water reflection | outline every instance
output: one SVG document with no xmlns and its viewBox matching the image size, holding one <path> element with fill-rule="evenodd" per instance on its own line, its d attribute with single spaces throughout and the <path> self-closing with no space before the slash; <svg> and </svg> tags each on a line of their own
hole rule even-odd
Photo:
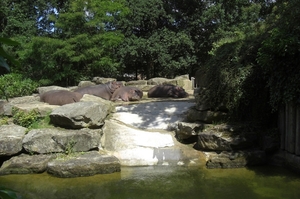
<svg viewBox="0 0 300 199">
<path fill-rule="evenodd" d="M 53 177 L 47 174 L 25 175 L 16 175 L 0 176 L 0 185 L 19 191 L 24 199 L 55 198 L 60 199 L 75 198 L 120 199 L 126 198 L 127 199 L 147 199 L 160 198 L 164 199 L 189 198 L 204 198 L 208 199 L 223 198 L 241 198 L 245 199 L 262 198 L 300 198 L 300 176 L 281 168 L 273 167 L 256 167 L 252 169 L 240 168 L 242 169 L 217 169 L 209 170 L 204 168 L 160 166 L 161 167 L 123 167 L 121 172 L 112 174 L 98 175 L 90 177 L 70 178 L 69 179 Z"/>
</svg>

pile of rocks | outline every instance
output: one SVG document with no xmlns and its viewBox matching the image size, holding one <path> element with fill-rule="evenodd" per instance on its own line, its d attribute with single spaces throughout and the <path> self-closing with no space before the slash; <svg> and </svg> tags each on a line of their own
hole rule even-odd
<svg viewBox="0 0 300 199">
<path fill-rule="evenodd" d="M 0 111 L 0 115 L 10 116 L 14 115 L 12 109 L 28 112 L 35 109 L 41 118 L 49 115 L 53 128 L 35 129 L 31 130 L 14 124 L 2 125 L 0 128 L 0 152 L 1 162 L 0 174 L 27 173 L 40 173 L 46 171 L 51 174 L 60 177 L 70 177 L 85 176 L 103 173 L 108 173 L 120 171 L 120 167 L 124 163 L 114 156 L 107 153 L 101 145 L 101 140 L 105 131 L 112 131 L 108 127 L 109 121 L 105 128 L 105 122 L 115 110 L 115 103 L 101 98 L 90 95 L 84 95 L 80 102 L 58 106 L 44 103 L 39 101 L 39 94 L 46 92 L 50 90 L 72 90 L 78 87 L 65 88 L 56 86 L 50 86 L 48 87 L 41 87 L 38 89 L 39 93 L 28 96 L 11 99 L 9 102 L 1 101 Z M 156 78 L 149 80 L 150 86 L 147 82 L 143 85 L 140 81 L 123 83 L 126 85 L 131 85 L 140 86 L 146 93 L 148 88 L 160 84 L 171 82 L 176 85 L 182 85 L 186 88 L 191 88 L 191 81 L 185 76 L 172 80 L 161 78 Z M 79 86 L 103 83 L 114 80 L 109 78 L 94 78 L 93 81 L 88 81 L 80 82 Z M 165 147 L 170 145 L 163 143 L 157 147 Z M 158 161 L 151 163 L 155 165 Z M 102 140 L 102 145 L 106 144 Z M 108 143 L 105 147 L 109 148 Z M 68 156 L 63 155 L 68 153 Z"/>
</svg>

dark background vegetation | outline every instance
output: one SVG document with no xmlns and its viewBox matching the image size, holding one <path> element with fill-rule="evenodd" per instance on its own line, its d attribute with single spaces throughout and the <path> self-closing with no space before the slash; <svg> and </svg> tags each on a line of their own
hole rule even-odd
<svg viewBox="0 0 300 199">
<path fill-rule="evenodd" d="M 28 84 L 41 86 L 50 85 L 72 86 L 83 80 L 89 80 L 94 76 L 122 78 L 125 73 L 139 75 L 147 79 L 154 77 L 163 77 L 172 78 L 177 75 L 188 74 L 194 77 L 198 69 L 205 71 L 209 80 L 207 92 L 208 97 L 213 104 L 225 104 L 229 109 L 232 117 L 241 120 L 262 120 L 270 117 L 281 105 L 291 101 L 299 101 L 300 86 L 300 67 L 299 63 L 300 45 L 300 0 L 212 0 L 208 1 L 190 0 L 65 0 L 2 0 L 0 6 L 0 38 L 9 38 L 20 45 L 9 45 L 2 41 L 0 56 L 4 57 L 11 70 L 10 77 L 1 76 L 2 81 L 0 90 L 4 96 L 12 82 L 14 74 L 18 74 L 16 80 L 22 84 L 22 78 L 35 82 Z M 1 74 L 8 72 L 5 67 L 1 67 Z M 19 64 L 15 63 L 8 55 L 14 58 Z M 17 92 L 11 96 L 18 96 Z"/>
</svg>

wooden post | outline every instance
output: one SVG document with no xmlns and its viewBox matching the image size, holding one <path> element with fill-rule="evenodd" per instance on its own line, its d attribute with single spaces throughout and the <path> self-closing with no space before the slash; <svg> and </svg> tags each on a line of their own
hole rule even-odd
<svg viewBox="0 0 300 199">
<path fill-rule="evenodd" d="M 278 127 L 280 135 L 280 147 L 283 151 L 284 150 L 286 149 L 285 145 L 286 131 L 286 121 L 285 116 L 286 118 L 285 110 L 285 106 L 282 106 L 279 111 L 278 123 Z"/>
<path fill-rule="evenodd" d="M 296 132 L 295 152 L 296 155 L 300 155 L 300 104 L 297 104 L 296 109 L 296 130 L 295 134 Z"/>
<path fill-rule="evenodd" d="M 286 111 L 286 143 L 285 141 L 286 151 L 287 151 L 294 154 L 295 153 L 295 149 L 296 129 L 296 110 L 295 103 L 293 102 L 291 102 L 287 104 Z"/>
</svg>

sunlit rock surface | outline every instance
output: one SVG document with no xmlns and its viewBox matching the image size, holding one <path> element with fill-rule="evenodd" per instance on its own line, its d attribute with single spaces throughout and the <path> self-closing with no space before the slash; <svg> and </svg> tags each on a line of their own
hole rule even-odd
<svg viewBox="0 0 300 199">
<path fill-rule="evenodd" d="M 121 165 L 126 166 L 136 166 L 159 165 L 192 165 L 201 164 L 201 157 L 203 165 L 203 157 L 201 152 L 197 151 L 190 146 L 183 145 L 176 140 L 173 132 L 162 130 L 147 130 L 139 129 L 115 120 L 110 120 L 105 122 L 103 129 L 103 135 L 101 139 L 101 144 L 100 148 L 112 155 L 116 156 L 120 161 Z"/>
</svg>

